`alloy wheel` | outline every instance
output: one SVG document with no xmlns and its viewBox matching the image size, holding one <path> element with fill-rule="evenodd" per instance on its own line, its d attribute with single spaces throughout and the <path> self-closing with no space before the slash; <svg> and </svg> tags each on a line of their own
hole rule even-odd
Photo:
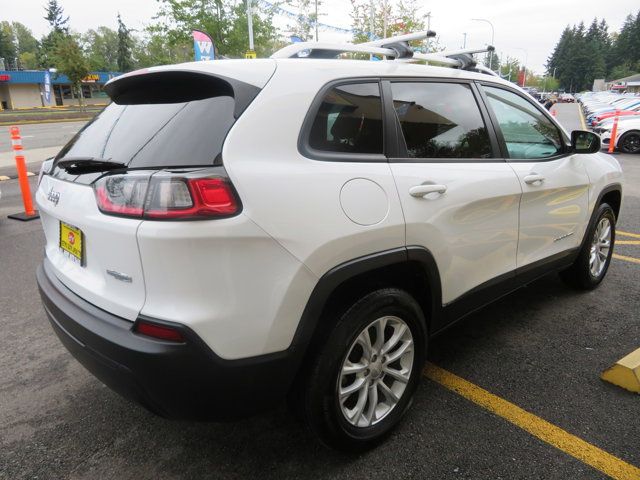
<svg viewBox="0 0 640 480">
<path fill-rule="evenodd" d="M 591 245 L 589 261 L 589 266 L 590 272 L 593 278 L 597 278 L 601 275 L 605 268 L 611 246 L 612 230 L 612 226 L 609 218 L 603 216 L 599 221 L 595 230 Z"/>
<path fill-rule="evenodd" d="M 405 321 L 395 316 L 385 316 L 375 320 L 362 330 L 351 346 L 342 364 L 336 391 L 341 411 L 345 419 L 352 425 L 358 427 L 368 427 L 374 425 L 387 417 L 400 401 L 411 377 L 414 359 L 414 340 L 411 330 Z"/>
</svg>

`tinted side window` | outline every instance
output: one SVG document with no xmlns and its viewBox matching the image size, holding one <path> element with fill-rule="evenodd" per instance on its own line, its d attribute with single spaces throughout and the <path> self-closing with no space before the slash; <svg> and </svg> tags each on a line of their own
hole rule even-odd
<svg viewBox="0 0 640 480">
<path fill-rule="evenodd" d="M 464 84 L 444 83 L 393 82 L 392 86 L 394 107 L 401 125 L 406 144 L 408 157 L 413 158 L 492 158 L 492 152 L 489 135 L 470 87 Z"/>
<path fill-rule="evenodd" d="M 383 154 L 383 148 L 382 105 L 378 83 L 363 83 L 338 86 L 331 89 L 325 96 L 317 113 L 312 126 L 309 139 L 309 144 L 312 149 L 330 152 L 338 152 L 362 154 Z"/>
<path fill-rule="evenodd" d="M 510 158 L 521 159 L 540 159 L 555 156 L 562 152 L 562 136 L 554 124 L 539 110 L 527 100 L 509 91 L 497 88 L 484 86 L 483 88 L 488 98 L 489 103 L 495 114 L 504 137 Z"/>
</svg>

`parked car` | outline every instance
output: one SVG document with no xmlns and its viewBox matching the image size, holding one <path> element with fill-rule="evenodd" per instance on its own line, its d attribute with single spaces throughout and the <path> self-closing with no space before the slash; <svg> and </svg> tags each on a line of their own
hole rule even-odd
<svg viewBox="0 0 640 480">
<path fill-rule="evenodd" d="M 575 98 L 571 94 L 567 93 L 563 93 L 558 97 L 558 101 L 561 103 L 573 103 L 575 102 Z"/>
<path fill-rule="evenodd" d="M 617 133 L 615 143 L 615 149 L 625 153 L 640 153 L 640 118 L 628 117 L 618 122 Z M 597 133 L 601 136 L 602 145 L 608 147 L 611 141 L 613 122 L 597 129 Z"/>
<path fill-rule="evenodd" d="M 635 105 L 632 107 L 627 109 L 615 110 L 617 111 L 603 113 L 598 115 L 592 120 L 591 125 L 596 126 L 609 119 L 613 119 L 616 117 L 620 118 L 640 115 L 640 105 Z"/>
<path fill-rule="evenodd" d="M 273 407 L 286 398 L 323 443 L 345 450 L 364 450 L 383 440 L 402 419 L 421 380 L 429 339 L 471 312 L 548 273 L 559 271 L 566 282 L 580 289 L 594 289 L 604 280 L 611 258 L 622 195 L 622 172 L 615 158 L 599 152 L 599 138 L 591 132 L 566 133 L 548 112 L 512 83 L 484 73 L 388 61 L 273 58 L 188 63 L 147 69 L 116 77 L 104 87 L 113 102 L 75 136 L 43 170 L 36 197 L 46 238 L 45 258 L 36 275 L 46 313 L 61 342 L 92 373 L 111 388 L 162 417 L 201 420 L 234 419 Z"/>
</svg>

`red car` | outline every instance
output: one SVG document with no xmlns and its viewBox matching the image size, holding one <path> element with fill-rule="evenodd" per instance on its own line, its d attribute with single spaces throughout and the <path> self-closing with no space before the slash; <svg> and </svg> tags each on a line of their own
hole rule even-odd
<svg viewBox="0 0 640 480">
<path fill-rule="evenodd" d="M 614 112 L 607 112 L 597 116 L 593 124 L 594 126 L 599 124 L 601 122 L 606 119 L 611 118 L 617 115 L 622 116 L 636 115 L 640 115 L 640 106 L 637 106 L 630 110 L 618 110 Z"/>
</svg>

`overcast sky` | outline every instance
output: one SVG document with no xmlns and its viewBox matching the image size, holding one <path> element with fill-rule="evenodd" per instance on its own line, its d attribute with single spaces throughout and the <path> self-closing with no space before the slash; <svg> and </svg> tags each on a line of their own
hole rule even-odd
<svg viewBox="0 0 640 480">
<path fill-rule="evenodd" d="M 611 31 L 618 31 L 626 16 L 639 10 L 638 0 L 617 0 L 611 3 L 601 0 L 538 0 L 534 2 L 520 2 L 512 0 L 493 0 L 490 6 L 476 0 L 425 1 L 423 13 L 432 12 L 431 28 L 439 34 L 441 44 L 451 49 L 461 48 L 463 40 L 463 33 L 467 33 L 467 47 L 480 47 L 491 42 L 491 30 L 489 24 L 471 21 L 471 17 L 489 19 L 495 27 L 495 44 L 497 53 L 517 58 L 538 73 L 542 73 L 544 64 L 556 43 L 564 27 L 582 20 L 588 25 L 594 17 L 607 19 Z M 110 0 L 106 1 L 60 0 L 66 14 L 70 16 L 72 29 L 80 32 L 102 25 L 116 28 L 116 16 L 119 11 L 129 28 L 140 29 L 150 23 L 158 8 L 157 0 Z M 38 38 L 47 32 L 47 24 L 43 17 L 45 0 L 0 0 L 0 20 L 18 21 L 29 27 Z M 351 4 L 350 0 L 323 0 L 321 22 L 345 28 L 351 27 L 349 13 Z M 320 41 L 348 40 L 348 36 L 320 30 Z M 283 17 L 277 23 L 285 28 L 289 20 Z M 387 0 L 392 3 L 398 0 Z"/>
</svg>

